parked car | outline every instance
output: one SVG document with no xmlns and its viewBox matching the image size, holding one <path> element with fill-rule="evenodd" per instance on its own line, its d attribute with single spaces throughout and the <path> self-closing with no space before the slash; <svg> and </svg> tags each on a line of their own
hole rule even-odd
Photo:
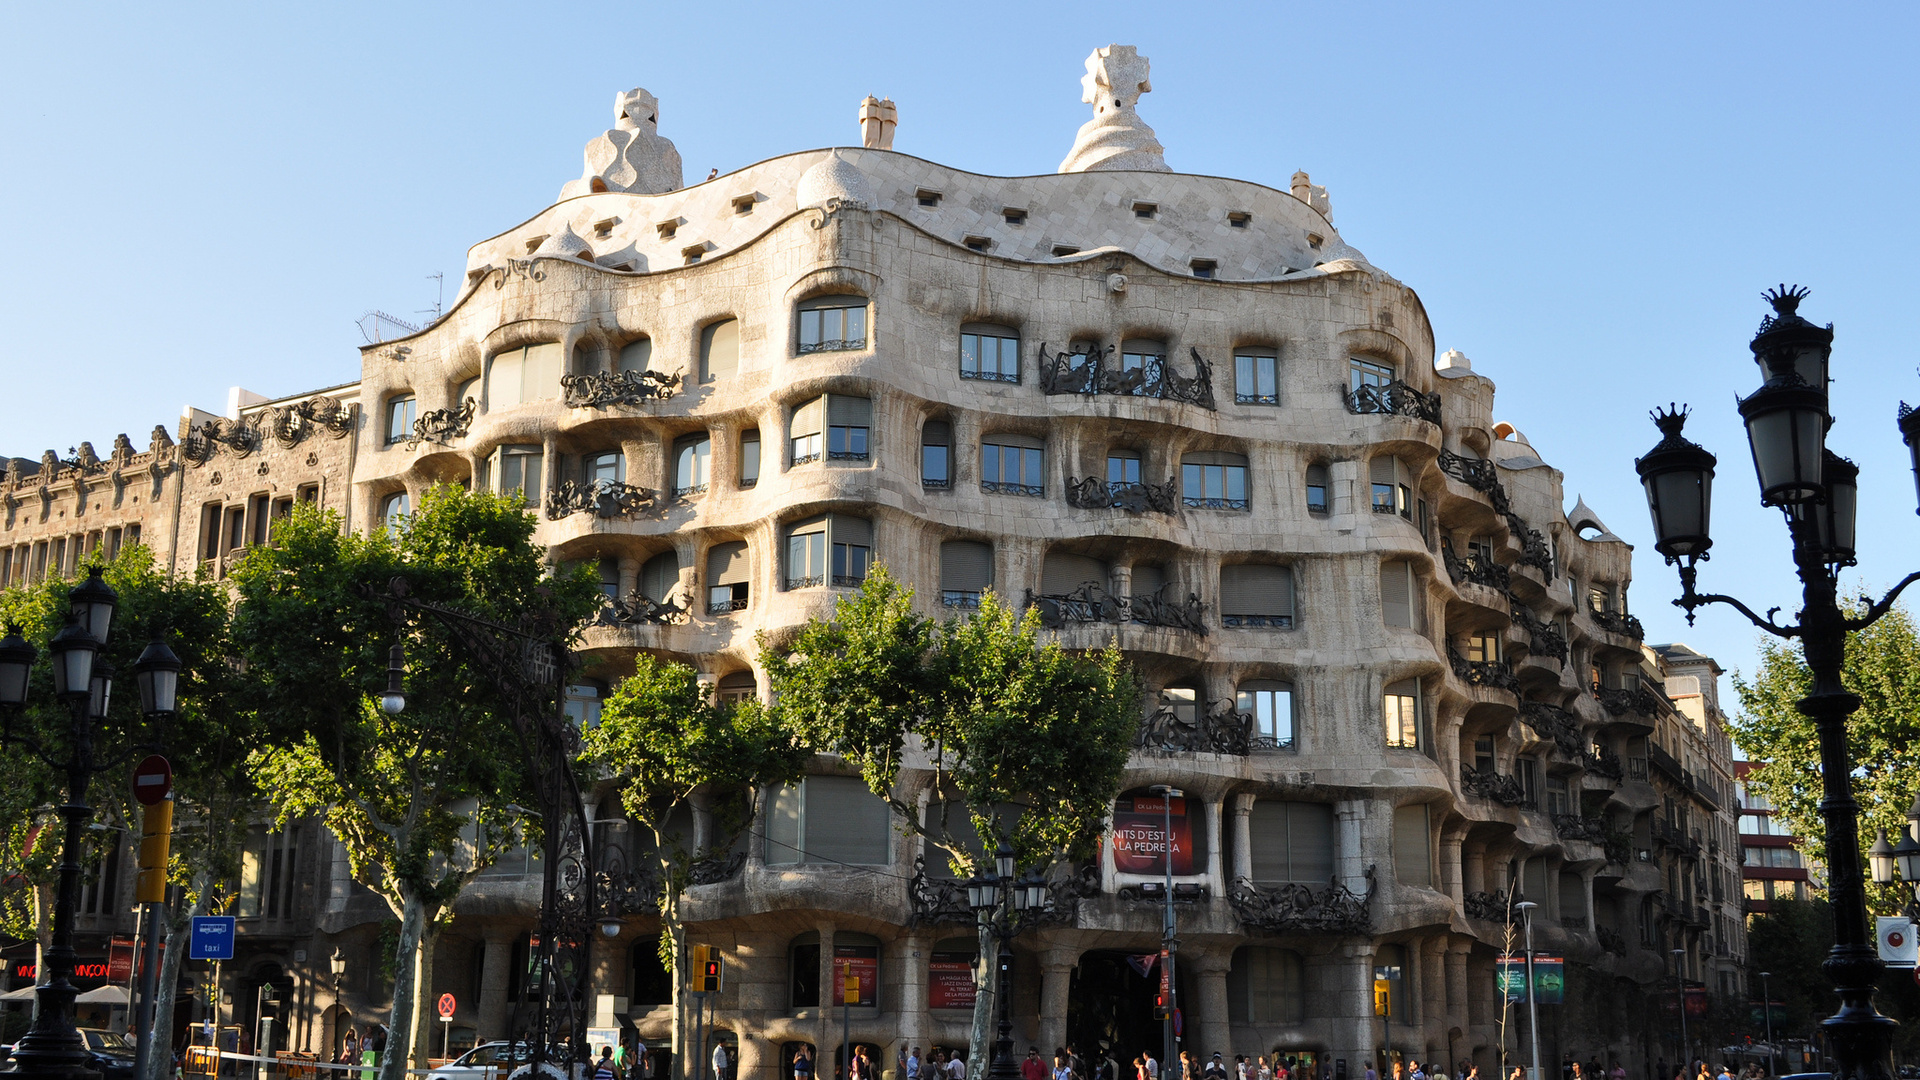
<svg viewBox="0 0 1920 1080">
<path fill-rule="evenodd" d="M 1778 1080 L 1832 1080 L 1832 1074 L 1828 1072 L 1808 1072 L 1807 1073 L 1787 1074 L 1776 1079 Z"/>
<path fill-rule="evenodd" d="M 94 1028 L 80 1028 L 79 1032 L 89 1059 L 88 1068 L 101 1076 L 103 1080 L 133 1080 L 135 1073 L 135 1047 L 117 1032 Z"/>
<path fill-rule="evenodd" d="M 493 1041 L 481 1044 L 464 1053 L 451 1062 L 432 1070 L 428 1080 L 504 1080 L 516 1069 L 528 1063 L 531 1056 L 531 1046 L 524 1042 Z"/>
</svg>

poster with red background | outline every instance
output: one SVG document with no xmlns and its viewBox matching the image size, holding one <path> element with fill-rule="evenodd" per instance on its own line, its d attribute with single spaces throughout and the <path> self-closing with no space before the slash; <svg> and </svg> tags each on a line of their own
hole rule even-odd
<svg viewBox="0 0 1920 1080">
<path fill-rule="evenodd" d="M 830 1000 L 833 1005 L 842 1004 L 845 981 L 850 973 L 858 981 L 858 1000 L 850 1004 L 861 1007 L 874 1007 L 877 1003 L 878 952 L 877 946 L 847 945 L 835 945 L 834 986 Z"/>
<path fill-rule="evenodd" d="M 1116 872 L 1135 874 L 1163 874 L 1166 870 L 1165 854 L 1169 807 L 1167 799 L 1159 796 L 1137 796 L 1118 800 L 1113 820 L 1112 838 Z M 1184 797 L 1171 800 L 1172 872 L 1177 875 L 1193 874 L 1192 828 Z"/>
<path fill-rule="evenodd" d="M 930 1009 L 971 1009 L 975 1006 L 976 990 L 973 973 L 975 954 L 962 952 L 932 952 L 929 961 L 928 1005 Z"/>
</svg>

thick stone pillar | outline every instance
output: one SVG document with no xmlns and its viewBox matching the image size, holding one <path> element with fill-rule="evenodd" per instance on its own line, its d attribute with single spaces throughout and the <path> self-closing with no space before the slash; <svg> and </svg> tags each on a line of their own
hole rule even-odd
<svg viewBox="0 0 1920 1080">
<path fill-rule="evenodd" d="M 1462 868 L 1463 884 L 1465 892 L 1487 892 L 1492 891 L 1489 887 L 1487 868 L 1487 845 L 1483 842 L 1471 842 L 1462 844 Z"/>
<path fill-rule="evenodd" d="M 1374 942 L 1370 941 L 1343 946 L 1341 950 L 1343 973 L 1329 1013 L 1327 1028 L 1329 1056 L 1336 1060 L 1343 1057 L 1349 1061 L 1348 1080 L 1363 1080 L 1367 1062 L 1371 1060 L 1379 1039 L 1380 1025 L 1373 1012 L 1373 980 L 1375 953 Z"/>
<path fill-rule="evenodd" d="M 1366 866 L 1363 851 L 1363 831 L 1367 813 L 1367 800 L 1343 800 L 1335 803 L 1336 823 L 1336 872 L 1343 884 L 1355 893 L 1364 895 L 1367 887 L 1365 876 Z M 1384 868 L 1384 876 L 1391 879 L 1391 866 Z M 1369 1003 L 1372 997 L 1369 982 Z"/>
<path fill-rule="evenodd" d="M 1185 1043 L 1198 1063 L 1204 1064 L 1213 1052 L 1221 1053 L 1230 1066 L 1233 1057 L 1227 987 L 1226 983 L 1231 957 L 1230 951 L 1219 949 L 1180 958 L 1186 962 L 1198 1001 L 1198 1020 L 1189 1027 L 1191 1034 Z"/>
<path fill-rule="evenodd" d="M 1043 1055 L 1050 1060 L 1053 1050 L 1066 1044 L 1066 1028 L 1071 972 L 1080 952 L 1077 948 L 1053 947 L 1038 954 L 1041 975 L 1038 1026 L 1038 1041 Z M 1016 1059 L 1024 1059 L 1024 1049 L 1016 1044 Z M 1084 1055 L 1088 1048 L 1079 1048 Z"/>
<path fill-rule="evenodd" d="M 742 1030 L 736 1030 L 737 1042 L 737 1057 L 734 1067 L 735 1076 L 740 1080 L 780 1080 L 779 1044 L 770 1042 L 750 1029 L 744 1020 L 738 1025 Z"/>
<path fill-rule="evenodd" d="M 1446 1050 L 1446 1028 L 1449 1002 L 1445 969 L 1446 943 L 1445 936 L 1435 936 L 1420 943 L 1421 1002 L 1418 1015 L 1425 1038 L 1426 1049 L 1421 1061 L 1439 1060 Z"/>
<path fill-rule="evenodd" d="M 637 577 L 642 564 L 637 558 L 627 557 L 621 557 L 618 561 L 618 568 L 619 594 L 622 599 L 631 595 L 637 586 Z"/>
<path fill-rule="evenodd" d="M 1234 864 L 1232 871 L 1232 878 L 1252 878 L 1250 813 L 1255 797 L 1250 793 L 1239 793 L 1232 797 L 1232 826 L 1234 839 Z"/>
<path fill-rule="evenodd" d="M 1459 905 L 1464 903 L 1464 882 L 1462 860 L 1463 829 L 1449 828 L 1442 831 L 1440 845 L 1440 873 L 1442 889 Z"/>
<path fill-rule="evenodd" d="M 1448 1062 L 1463 1060 L 1470 1051 L 1470 1023 L 1468 961 L 1471 946 L 1470 942 L 1450 942 L 1445 953 L 1447 1006 Z"/>
<path fill-rule="evenodd" d="M 1589 934 L 1594 933 L 1596 925 L 1595 904 L 1593 889 L 1593 883 L 1599 867 L 1589 867 L 1581 872 L 1581 886 L 1583 891 L 1582 902 L 1585 914 L 1586 929 Z"/>
<path fill-rule="evenodd" d="M 915 932 L 903 936 L 888 947 L 887 959 L 883 967 L 883 982 L 892 981 L 898 997 L 891 1007 L 896 1019 L 894 1029 L 899 1039 L 908 1045 L 926 1046 L 930 1029 L 928 1006 L 928 954 L 935 939 L 927 932 Z M 882 1069 L 893 1069 L 898 1057 L 898 1045 L 884 1047 L 888 1060 L 878 1063 Z"/>
<path fill-rule="evenodd" d="M 1225 894 L 1226 880 L 1223 876 L 1222 838 L 1224 833 L 1223 818 L 1226 808 L 1225 802 L 1208 801 L 1201 803 L 1204 807 L 1209 849 L 1206 870 L 1213 895 L 1218 896 Z M 1204 699 L 1196 706 L 1204 711 L 1206 705 Z"/>
<path fill-rule="evenodd" d="M 513 942 L 517 935 L 512 928 L 488 924 L 482 929 L 483 947 L 476 1036 L 477 1042 L 509 1038 L 507 997 Z"/>
<path fill-rule="evenodd" d="M 839 1010 L 836 1005 L 840 986 L 834 963 L 834 938 L 837 927 L 831 921 L 816 924 L 820 940 L 820 959 L 818 1018 L 813 1040 L 819 1052 L 816 1058 L 816 1076 L 833 1076 L 842 1029 L 838 1019 Z"/>
</svg>

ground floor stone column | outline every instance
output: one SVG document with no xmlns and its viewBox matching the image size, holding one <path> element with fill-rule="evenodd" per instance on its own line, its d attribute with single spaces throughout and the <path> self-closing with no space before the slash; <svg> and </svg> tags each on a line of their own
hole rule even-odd
<svg viewBox="0 0 1920 1080">
<path fill-rule="evenodd" d="M 1048 948 L 1038 955 L 1041 978 L 1038 1041 L 1043 1057 L 1050 1059 L 1054 1050 L 1065 1046 L 1067 1039 L 1066 1028 L 1072 967 L 1078 959 L 1078 949 Z M 1025 1057 L 1020 1047 L 1016 1046 L 1016 1057 Z"/>
<path fill-rule="evenodd" d="M 1378 1024 L 1373 1011 L 1373 980 L 1375 947 L 1371 940 L 1341 947 L 1343 978 L 1330 1006 L 1327 1029 L 1329 1055 L 1334 1059 L 1346 1058 L 1349 1063 L 1348 1080 L 1363 1080 L 1367 1062 L 1373 1060 L 1374 1048 L 1378 1042 Z"/>
<path fill-rule="evenodd" d="M 781 1039 L 766 1035 L 770 1021 L 788 1013 L 786 935 L 778 933 L 738 932 L 735 936 L 728 978 L 734 992 L 738 1018 L 741 1061 L 738 1067 L 738 1080 L 782 1080 L 782 1063 L 779 1059 Z"/>
<path fill-rule="evenodd" d="M 1444 937 L 1437 936 L 1420 943 L 1421 1008 L 1418 1014 L 1425 1037 L 1425 1052 L 1420 1056 L 1423 1062 L 1443 1060 L 1447 1046 L 1446 1030 L 1449 1000 L 1447 990 L 1445 966 L 1446 942 Z"/>
<path fill-rule="evenodd" d="M 1227 977 L 1232 953 L 1224 948 L 1182 957 L 1193 977 L 1192 985 L 1197 999 L 1197 1017 L 1189 1021 L 1189 1035 L 1186 1045 L 1202 1065 L 1216 1051 L 1230 1064 L 1232 1053 Z"/>
<path fill-rule="evenodd" d="M 901 1053 L 915 1045 L 924 1045 L 929 1031 L 928 992 L 929 952 L 934 939 L 928 933 L 916 932 L 901 937 L 888 947 L 888 959 L 885 966 L 895 974 L 892 980 L 898 996 L 889 1009 L 897 1019 L 894 1029 L 899 1041 L 882 1047 L 885 1060 L 877 1063 L 881 1071 L 895 1069 Z"/>
<path fill-rule="evenodd" d="M 488 925 L 482 929 L 482 964 L 476 1026 L 476 1042 L 508 1038 L 508 1001 L 509 971 L 516 932 L 511 927 Z"/>
<path fill-rule="evenodd" d="M 1471 945 L 1465 941 L 1448 944 L 1445 956 L 1447 995 L 1448 1057 L 1451 1062 L 1461 1060 L 1470 1049 L 1466 1035 L 1470 1024 L 1468 961 Z"/>
</svg>

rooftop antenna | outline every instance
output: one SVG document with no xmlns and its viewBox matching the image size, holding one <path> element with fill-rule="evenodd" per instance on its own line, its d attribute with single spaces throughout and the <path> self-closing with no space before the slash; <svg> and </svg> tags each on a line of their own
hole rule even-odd
<svg viewBox="0 0 1920 1080">
<path fill-rule="evenodd" d="M 442 315 L 444 290 L 444 272 L 439 272 L 425 277 L 436 281 L 436 297 L 435 306 L 431 311 L 434 318 L 429 322 L 437 322 Z M 422 309 L 415 313 L 425 314 L 428 310 Z"/>
<path fill-rule="evenodd" d="M 377 344 L 385 341 L 408 336 L 419 332 L 421 328 L 378 310 L 369 310 L 356 321 L 368 344 Z"/>
</svg>

